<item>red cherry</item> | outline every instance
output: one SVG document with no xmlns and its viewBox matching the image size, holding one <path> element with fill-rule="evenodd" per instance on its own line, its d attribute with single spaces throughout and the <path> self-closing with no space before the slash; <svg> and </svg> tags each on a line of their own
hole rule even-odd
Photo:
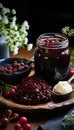
<svg viewBox="0 0 74 130">
<path fill-rule="evenodd" d="M 20 117 L 20 119 L 19 120 L 22 125 L 23 125 L 28 122 L 28 119 L 25 117 Z"/>
<path fill-rule="evenodd" d="M 23 125 L 23 129 L 26 130 L 31 130 L 31 125 L 27 123 Z"/>
<path fill-rule="evenodd" d="M 9 98 L 10 96 L 10 95 L 9 91 L 5 90 L 3 90 L 3 94 L 5 98 Z"/>
<path fill-rule="evenodd" d="M 15 124 L 15 130 L 20 130 L 22 127 L 20 123 L 16 123 L 18 124 Z"/>
<path fill-rule="evenodd" d="M 70 75 L 73 75 L 74 73 L 74 69 L 70 69 Z"/>
<path fill-rule="evenodd" d="M 1 119 L 1 123 L 3 126 L 7 126 L 9 122 L 8 118 L 5 117 Z"/>
<path fill-rule="evenodd" d="M 13 113 L 12 116 L 12 121 L 17 121 L 19 118 L 19 114 L 17 113 Z"/>
<path fill-rule="evenodd" d="M 16 94 L 14 93 L 16 92 L 14 88 L 13 88 L 9 91 L 10 95 Z"/>
<path fill-rule="evenodd" d="M 13 89 L 17 90 L 17 86 L 15 85 L 14 84 Z"/>
<path fill-rule="evenodd" d="M 12 115 L 12 110 L 11 109 L 7 109 L 5 112 L 5 115 L 9 117 L 10 116 Z"/>
</svg>

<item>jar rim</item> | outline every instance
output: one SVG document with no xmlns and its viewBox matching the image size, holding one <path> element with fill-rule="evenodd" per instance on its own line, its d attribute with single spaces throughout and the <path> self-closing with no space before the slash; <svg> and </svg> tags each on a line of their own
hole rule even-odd
<svg viewBox="0 0 74 130">
<path fill-rule="evenodd" d="M 51 48 L 55 49 L 59 48 L 59 49 L 68 47 L 69 43 L 68 37 L 66 35 L 59 33 L 44 33 L 40 35 L 39 35 L 37 39 L 36 45 L 41 48 L 50 49 Z M 61 40 L 63 41 L 59 41 L 58 44 L 51 44 L 48 46 L 44 46 L 42 45 L 46 43 L 43 43 L 42 39 L 46 39 L 47 38 L 56 38 L 54 39 L 59 38 L 63 39 Z"/>
</svg>

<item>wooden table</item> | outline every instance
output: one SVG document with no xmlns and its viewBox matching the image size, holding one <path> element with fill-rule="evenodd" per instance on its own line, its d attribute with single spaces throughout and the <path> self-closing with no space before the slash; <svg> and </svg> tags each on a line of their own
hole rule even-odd
<svg viewBox="0 0 74 130">
<path fill-rule="evenodd" d="M 32 113 L 34 112 L 30 113 L 23 113 L 23 116 L 27 116 L 30 124 L 31 124 L 32 128 L 32 130 L 37 130 L 38 126 L 41 124 L 45 123 L 46 121 L 51 119 L 52 116 L 53 118 L 54 114 L 56 116 L 58 111 L 57 109 L 56 113 L 52 111 L 53 112 L 49 111 L 51 112 L 37 113 Z M 25 58 L 29 58 L 30 59 L 34 54 L 34 47 L 31 51 L 27 51 L 24 49 L 20 49 L 18 55 L 14 56 L 11 52 L 10 57 L 16 57 Z M 14 124 L 16 123 L 8 123 L 10 124 L 6 127 L 8 128 L 5 128 L 1 129 L 0 127 L 0 130 L 16 130 L 14 128 Z M 2 109 L 2 106 L 0 106 L 0 109 Z M 62 110 L 59 110 L 60 114 Z M 23 130 L 22 128 L 21 130 Z"/>
</svg>

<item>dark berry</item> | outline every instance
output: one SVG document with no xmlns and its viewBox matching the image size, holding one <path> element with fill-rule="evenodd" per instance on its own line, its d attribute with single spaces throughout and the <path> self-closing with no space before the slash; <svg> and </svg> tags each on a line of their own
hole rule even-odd
<svg viewBox="0 0 74 130">
<path fill-rule="evenodd" d="M 5 112 L 5 115 L 9 117 L 12 115 L 12 110 L 11 109 L 7 109 Z"/>
<path fill-rule="evenodd" d="M 19 104 L 20 102 L 20 104 L 33 105 L 44 103 L 51 101 L 51 90 L 52 92 L 51 88 L 52 90 L 51 86 L 47 85 L 49 84 L 47 83 L 43 80 L 36 76 L 31 76 L 22 80 L 22 84 L 21 84 L 17 87 L 18 89 L 16 91 L 15 95 L 12 97 L 11 97 L 13 101 Z"/>
<path fill-rule="evenodd" d="M 27 123 L 23 125 L 23 129 L 26 130 L 31 130 L 31 125 Z"/>
<path fill-rule="evenodd" d="M 20 117 L 19 121 L 21 125 L 22 124 L 23 125 L 28 122 L 28 119 L 25 117 Z"/>
<path fill-rule="evenodd" d="M 18 124 L 15 124 L 15 130 L 20 130 L 22 127 L 20 123 L 16 123 Z"/>
<path fill-rule="evenodd" d="M 15 121 L 19 120 L 19 114 L 17 113 L 13 113 L 11 117 L 13 119 L 11 121 L 15 122 Z"/>
<path fill-rule="evenodd" d="M 14 92 L 16 92 L 14 88 L 13 88 L 9 91 L 10 95 L 10 96 L 14 94 L 16 93 Z"/>
<path fill-rule="evenodd" d="M 10 92 L 6 90 L 3 90 L 3 95 L 5 98 L 9 98 L 10 96 Z"/>
<path fill-rule="evenodd" d="M 8 118 L 5 117 L 1 119 L 1 122 L 3 126 L 7 126 L 9 122 Z"/>
</svg>

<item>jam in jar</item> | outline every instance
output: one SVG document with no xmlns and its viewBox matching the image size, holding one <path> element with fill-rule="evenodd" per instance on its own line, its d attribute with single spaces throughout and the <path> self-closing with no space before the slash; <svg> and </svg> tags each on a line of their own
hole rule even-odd
<svg viewBox="0 0 74 130">
<path fill-rule="evenodd" d="M 70 57 L 69 42 L 67 38 L 67 37 L 62 34 L 56 33 L 45 33 L 43 34 L 42 34 L 37 38 L 35 51 L 34 53 L 34 57 L 35 73 L 37 75 L 39 75 L 48 82 L 53 85 L 57 83 L 57 82 L 61 80 L 65 80 L 69 74 L 70 66 Z"/>
</svg>

